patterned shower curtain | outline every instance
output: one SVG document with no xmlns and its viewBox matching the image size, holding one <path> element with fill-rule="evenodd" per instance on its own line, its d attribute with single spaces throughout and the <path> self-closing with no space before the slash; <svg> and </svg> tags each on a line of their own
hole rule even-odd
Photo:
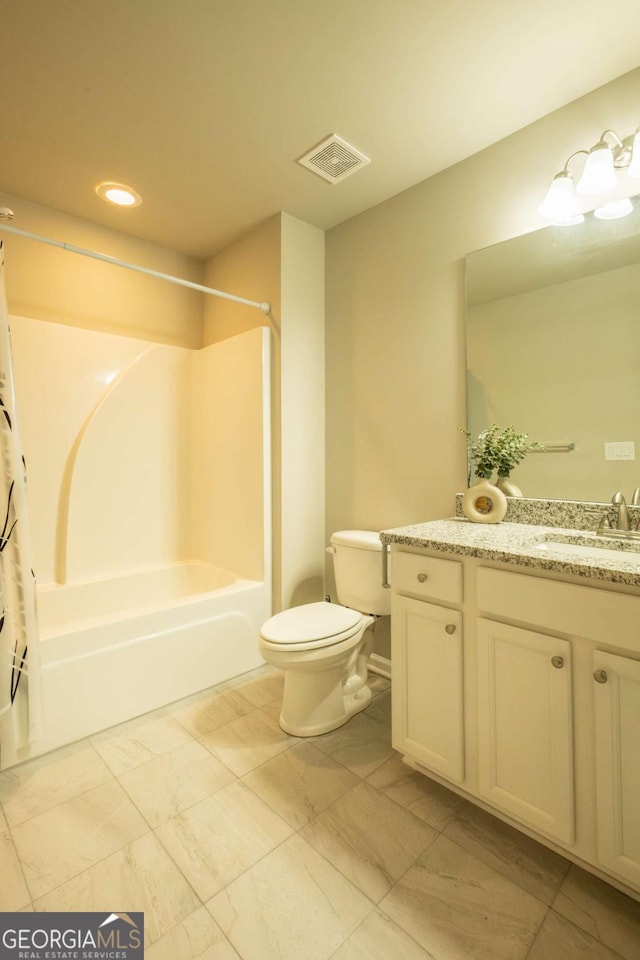
<svg viewBox="0 0 640 960">
<path fill-rule="evenodd" d="M 0 770 L 25 757 L 25 746 L 41 737 L 41 713 L 40 668 L 35 579 L 31 565 L 31 552 L 28 522 L 25 463 L 22 451 L 16 417 L 14 385 L 4 272 L 3 245 L 0 241 Z"/>
</svg>

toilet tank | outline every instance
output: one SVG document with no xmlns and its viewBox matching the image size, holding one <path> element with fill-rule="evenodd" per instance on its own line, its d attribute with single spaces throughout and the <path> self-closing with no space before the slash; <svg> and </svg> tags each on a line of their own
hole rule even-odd
<svg viewBox="0 0 640 960">
<path fill-rule="evenodd" d="M 390 590 L 382 588 L 382 545 L 377 532 L 353 530 L 335 532 L 331 537 L 331 545 L 334 556 L 334 569 L 338 600 L 340 604 L 367 614 L 382 615 L 390 615 Z"/>
</svg>

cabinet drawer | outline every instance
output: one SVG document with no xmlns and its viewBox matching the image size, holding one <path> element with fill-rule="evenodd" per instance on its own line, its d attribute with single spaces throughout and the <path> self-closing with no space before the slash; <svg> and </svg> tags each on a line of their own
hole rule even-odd
<svg viewBox="0 0 640 960">
<path fill-rule="evenodd" d="M 413 595 L 457 604 L 463 601 L 463 570 L 461 562 L 446 560 L 404 551 L 394 552 L 392 564 L 392 584 L 395 590 Z"/>
<path fill-rule="evenodd" d="M 566 583 L 489 568 L 481 567 L 478 571 L 478 610 L 506 619 L 520 621 L 561 633 L 577 636 L 640 653 L 640 597 L 625 595 L 603 589 Z"/>
</svg>

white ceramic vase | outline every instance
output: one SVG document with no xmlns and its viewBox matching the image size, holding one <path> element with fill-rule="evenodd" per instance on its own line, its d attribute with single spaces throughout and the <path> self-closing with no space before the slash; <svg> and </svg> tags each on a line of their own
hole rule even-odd
<svg viewBox="0 0 640 960">
<path fill-rule="evenodd" d="M 504 517 L 507 510 L 507 502 L 505 494 L 499 488 L 483 478 L 479 478 L 462 496 L 462 509 L 465 516 L 473 522 L 486 523 L 499 523 Z"/>
<path fill-rule="evenodd" d="M 509 476 L 497 476 L 496 485 L 506 496 L 522 498 L 523 494 L 520 488 L 511 480 Z"/>
</svg>

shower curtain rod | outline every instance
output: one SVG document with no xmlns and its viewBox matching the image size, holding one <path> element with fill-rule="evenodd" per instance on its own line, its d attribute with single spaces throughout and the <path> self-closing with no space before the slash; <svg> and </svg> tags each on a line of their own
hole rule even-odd
<svg viewBox="0 0 640 960">
<path fill-rule="evenodd" d="M 269 315 L 271 308 L 269 302 L 259 302 L 250 300 L 168 274 L 148 268 L 132 264 L 117 258 L 91 250 L 75 246 L 69 243 L 55 240 L 10 226 L 0 221 L 0 230 L 53 246 L 88 257 L 161 279 L 211 295 L 256 308 Z"/>
</svg>

